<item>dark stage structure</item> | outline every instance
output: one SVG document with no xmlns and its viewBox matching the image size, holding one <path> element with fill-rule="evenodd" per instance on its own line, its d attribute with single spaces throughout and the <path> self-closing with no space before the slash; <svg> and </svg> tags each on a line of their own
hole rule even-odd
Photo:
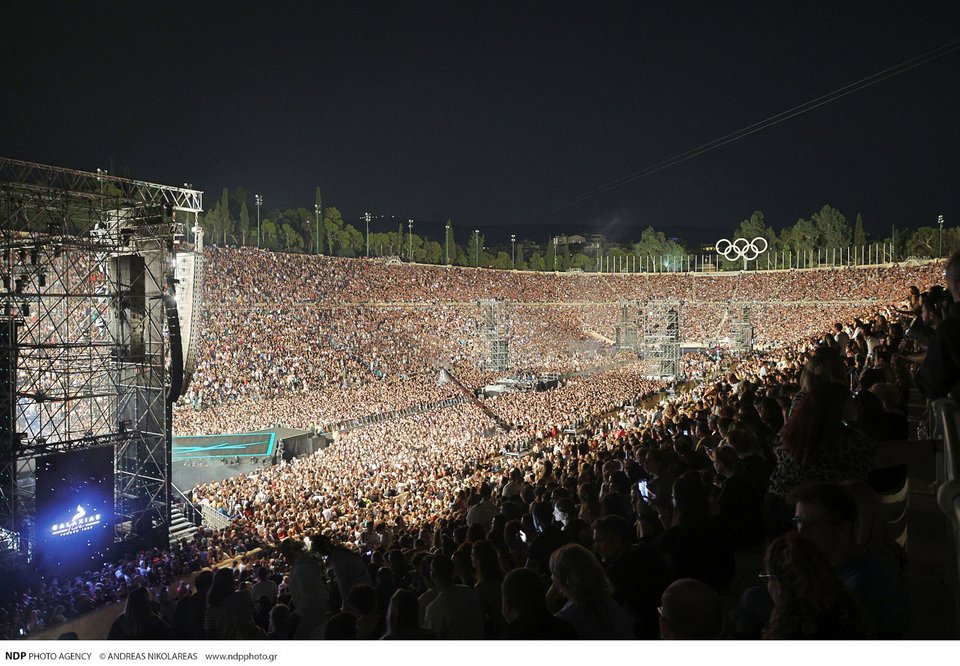
<svg viewBox="0 0 960 666">
<path fill-rule="evenodd" d="M 183 241 L 183 222 L 193 220 L 202 207 L 202 191 L 116 177 L 101 171 L 85 172 L 0 158 L 0 408 L 0 553 L 5 565 L 36 565 L 54 534 L 67 536 L 99 516 L 98 532 L 108 520 L 114 545 L 165 545 L 170 517 L 171 405 L 185 388 L 193 362 L 193 299 L 201 269 Z M 83 506 L 84 498 L 71 496 L 63 507 L 49 506 L 48 498 L 61 499 L 37 486 L 50 476 L 50 458 L 84 452 L 88 475 L 99 492 L 106 478 L 112 486 L 105 506 Z M 178 286 L 178 272 L 186 271 L 190 278 Z M 65 519 L 47 519 L 61 509 Z M 108 455 L 91 455 L 99 449 Z"/>
</svg>

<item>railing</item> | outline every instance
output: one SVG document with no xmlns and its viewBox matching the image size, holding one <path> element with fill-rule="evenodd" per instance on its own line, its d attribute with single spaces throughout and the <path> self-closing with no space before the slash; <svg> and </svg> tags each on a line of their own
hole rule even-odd
<svg viewBox="0 0 960 666">
<path fill-rule="evenodd" d="M 224 529 L 230 526 L 232 522 L 231 518 L 219 512 L 215 509 L 207 505 L 203 504 L 201 506 L 202 524 L 206 527 L 214 529 Z"/>
<path fill-rule="evenodd" d="M 193 503 L 176 485 L 171 483 L 171 503 L 180 506 L 185 518 L 194 525 L 200 527 L 202 518 L 200 511 L 199 506 Z"/>
<path fill-rule="evenodd" d="M 960 405 L 952 398 L 942 398 L 933 402 L 933 409 L 942 428 L 944 441 L 941 468 L 938 472 L 938 481 L 941 481 L 937 490 L 937 501 L 940 508 L 950 523 L 954 534 L 958 573 L 960 573 Z"/>
<path fill-rule="evenodd" d="M 845 247 L 769 250 L 746 262 L 741 259 L 729 260 L 714 252 L 698 254 L 648 255 L 629 254 L 618 250 L 597 254 L 590 270 L 597 273 L 610 273 L 614 274 L 635 273 L 727 272 L 745 270 L 780 270 L 875 266 L 898 262 L 926 261 L 935 257 L 904 257 L 892 242 L 883 242 Z"/>
</svg>

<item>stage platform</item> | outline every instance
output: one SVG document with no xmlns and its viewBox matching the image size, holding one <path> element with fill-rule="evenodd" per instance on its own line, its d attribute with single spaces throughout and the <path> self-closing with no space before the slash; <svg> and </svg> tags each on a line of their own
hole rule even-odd
<svg viewBox="0 0 960 666">
<path fill-rule="evenodd" d="M 325 440 L 313 436 L 310 431 L 279 427 L 252 432 L 216 435 L 174 436 L 172 444 L 172 476 L 174 484 L 182 490 L 186 491 L 198 484 L 224 479 L 276 464 L 282 459 L 286 460 L 315 451 L 325 446 Z"/>
</svg>

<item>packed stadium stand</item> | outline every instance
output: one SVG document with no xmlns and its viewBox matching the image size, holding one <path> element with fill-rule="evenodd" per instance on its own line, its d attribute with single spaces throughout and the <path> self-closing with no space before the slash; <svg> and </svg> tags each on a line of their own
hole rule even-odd
<svg viewBox="0 0 960 666">
<path fill-rule="evenodd" d="M 200 334 L 192 383 L 174 411 L 176 436 L 211 438 L 283 428 L 324 439 L 310 451 L 181 490 L 201 522 L 196 539 L 113 563 L 73 579 L 37 582 L 2 607 L 6 638 L 50 636 L 72 628 L 83 638 L 657 638 L 956 638 L 956 566 L 946 522 L 929 489 L 942 482 L 931 416 L 911 377 L 938 324 L 948 316 L 941 263 L 739 273 L 551 274 L 412 265 L 212 247 L 206 251 Z M 652 303 L 668 297 L 679 302 L 679 328 L 670 339 L 685 352 L 670 375 L 650 366 L 642 339 Z M 631 350 L 615 343 L 626 312 L 640 334 Z M 749 336 L 737 338 L 734 324 L 749 325 Z"/>
</svg>

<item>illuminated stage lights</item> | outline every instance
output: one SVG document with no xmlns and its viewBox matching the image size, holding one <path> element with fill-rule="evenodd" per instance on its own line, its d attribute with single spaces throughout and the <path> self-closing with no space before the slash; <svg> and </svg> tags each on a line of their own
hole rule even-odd
<svg viewBox="0 0 960 666">
<path fill-rule="evenodd" d="M 59 537 L 67 536 L 90 530 L 101 523 L 101 514 L 97 513 L 88 516 L 86 510 L 78 504 L 76 512 L 69 521 L 52 524 L 49 535 Z"/>
</svg>

